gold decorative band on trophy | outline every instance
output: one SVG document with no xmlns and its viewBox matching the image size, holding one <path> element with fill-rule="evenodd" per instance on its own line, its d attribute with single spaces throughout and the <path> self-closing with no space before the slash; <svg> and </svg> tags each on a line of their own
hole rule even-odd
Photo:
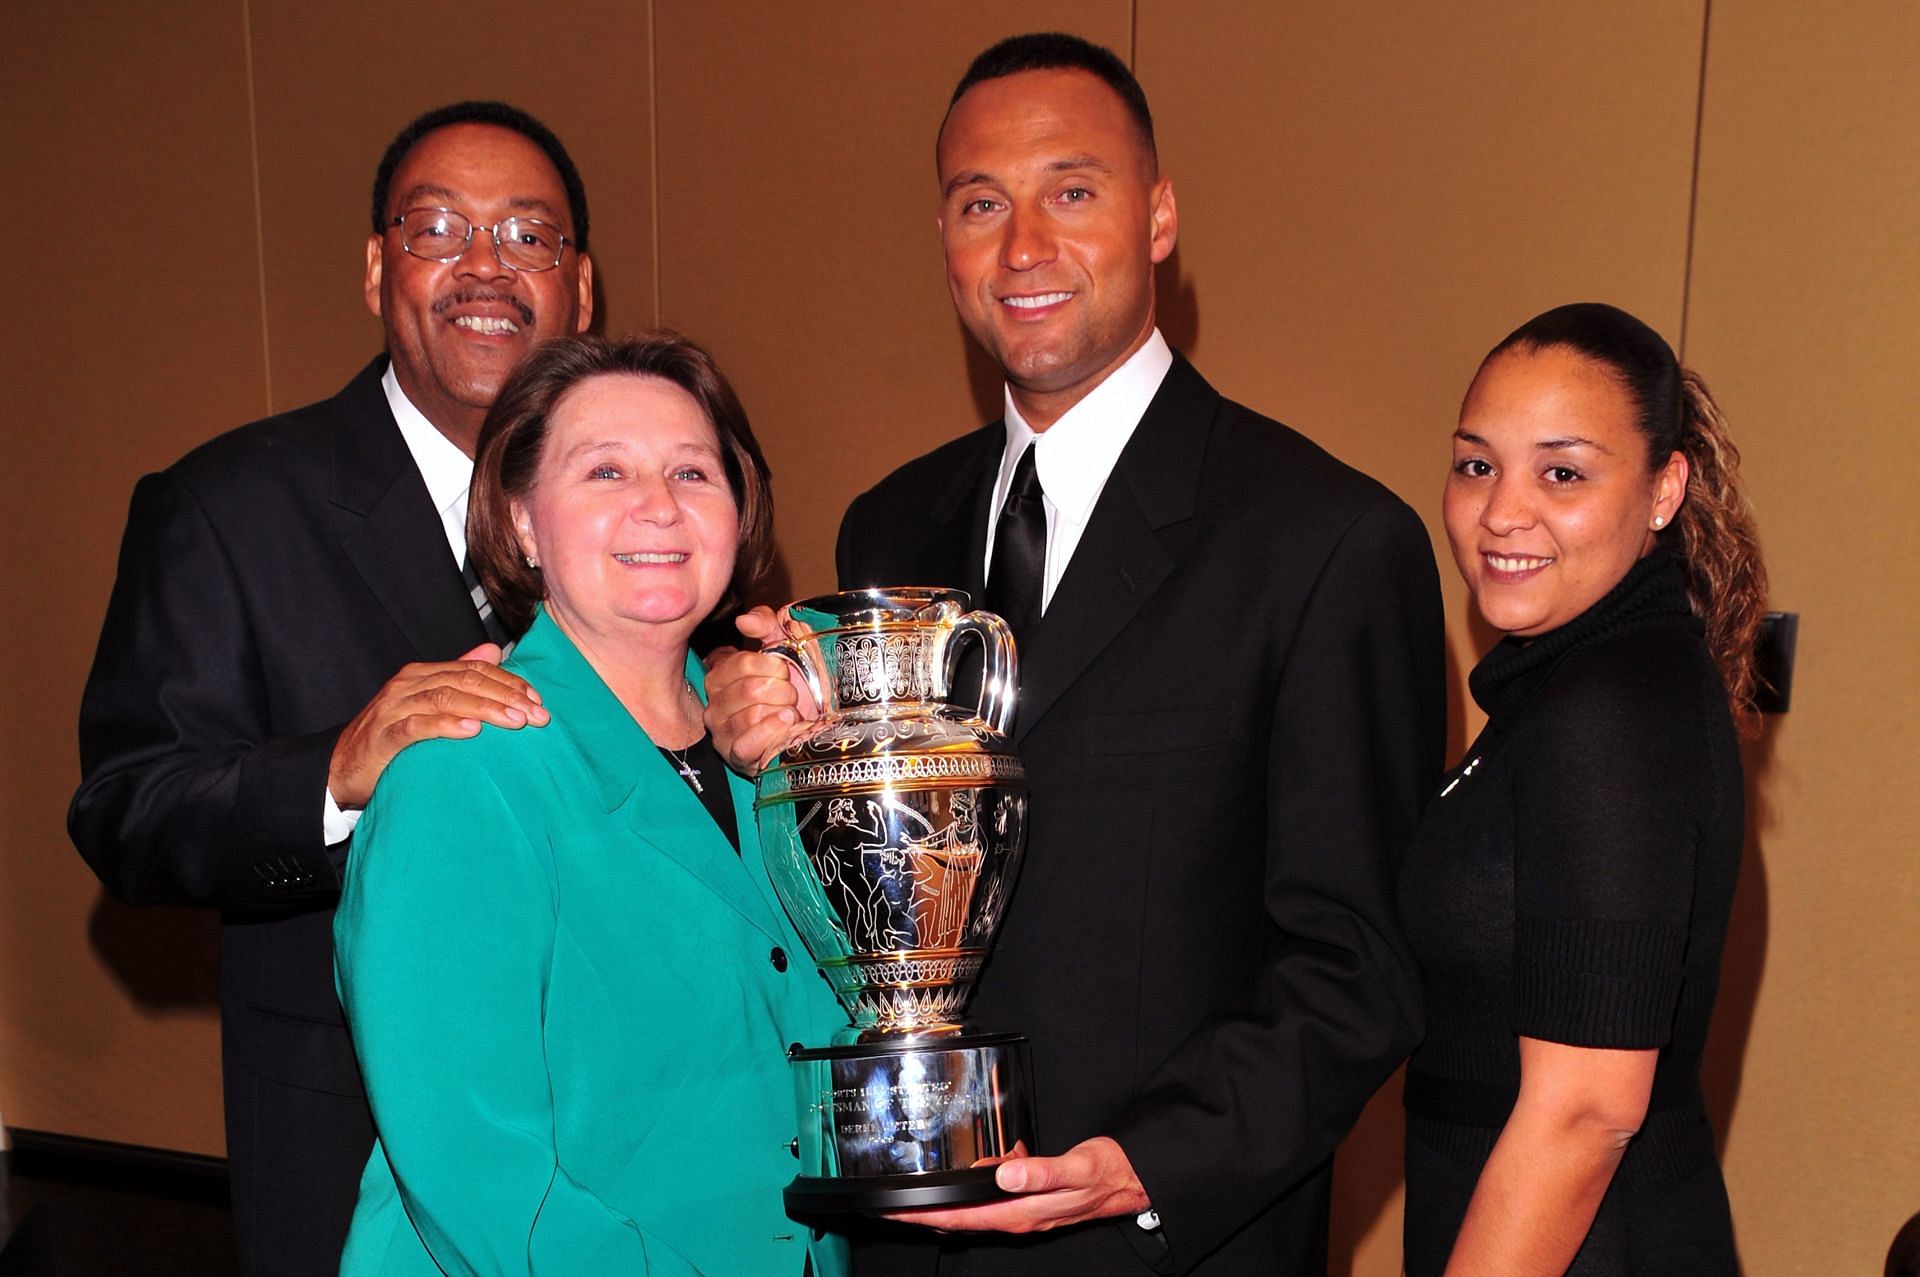
<svg viewBox="0 0 1920 1277">
<path fill-rule="evenodd" d="M 984 782 L 1025 783 L 1024 769 L 1017 758 L 1001 755 L 910 754 L 853 759 L 793 766 L 767 785 L 758 799 L 764 802 L 794 801 L 797 795 L 829 790 L 854 790 L 905 783 L 925 785 L 974 785 Z"/>
</svg>

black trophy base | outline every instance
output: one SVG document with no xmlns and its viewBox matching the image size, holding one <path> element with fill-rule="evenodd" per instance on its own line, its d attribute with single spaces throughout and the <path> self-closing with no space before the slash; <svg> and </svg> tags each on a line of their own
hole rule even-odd
<svg viewBox="0 0 1920 1277">
<path fill-rule="evenodd" d="M 784 1202 L 788 1215 L 799 1218 L 816 1215 L 855 1213 L 878 1214 L 920 1208 L 966 1205 L 1002 1199 L 1010 1195 L 997 1186 L 992 1165 L 948 1171 L 860 1178 L 798 1176 L 784 1191 Z"/>
<path fill-rule="evenodd" d="M 789 1051 L 802 1127 L 795 1146 L 801 1172 L 783 1194 L 791 1216 L 886 1212 L 991 1201 L 1007 1196 L 995 1183 L 993 1166 L 978 1163 L 1036 1149 L 1027 1040 L 1017 1034 L 964 1034 L 942 1038 L 913 1038 Z"/>
</svg>

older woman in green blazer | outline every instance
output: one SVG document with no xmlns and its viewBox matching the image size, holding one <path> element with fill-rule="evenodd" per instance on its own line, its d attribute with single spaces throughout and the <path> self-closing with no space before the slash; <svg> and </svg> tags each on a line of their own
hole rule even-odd
<svg viewBox="0 0 1920 1277">
<path fill-rule="evenodd" d="M 504 626 L 522 636 L 506 664 L 540 692 L 551 723 L 515 733 L 472 724 L 471 738 L 429 741 L 404 751 L 386 773 L 359 827 L 336 925 L 338 983 L 371 1098 L 379 1140 L 366 1169 L 341 1272 L 348 1274 L 498 1273 L 735 1275 L 844 1274 L 845 1249 L 783 1215 L 780 1189 L 794 1172 L 795 1111 L 783 1050 L 789 1042 L 819 1040 L 844 1019 L 771 891 L 754 834 L 750 789 L 722 766 L 703 730 L 701 665 L 688 652 L 690 633 L 769 558 L 771 515 L 764 466 L 736 398 L 704 351 L 677 337 L 571 338 L 540 348 L 504 388 L 479 439 L 469 521 L 470 556 Z"/>
</svg>

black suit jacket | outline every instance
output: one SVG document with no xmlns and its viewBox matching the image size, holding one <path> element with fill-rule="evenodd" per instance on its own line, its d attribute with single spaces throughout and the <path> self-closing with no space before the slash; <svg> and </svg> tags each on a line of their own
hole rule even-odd
<svg viewBox="0 0 1920 1277">
<path fill-rule="evenodd" d="M 110 892 L 131 903 L 214 905 L 224 910 L 221 989 L 231 1133 L 235 1067 L 309 1090 L 359 1097 L 363 1091 L 333 986 L 331 920 L 341 878 L 321 835 L 328 763 L 338 733 L 386 680 L 408 662 L 454 658 L 486 638 L 423 481 L 398 430 L 380 385 L 382 356 L 331 399 L 241 428 L 200 446 L 166 471 L 144 477 L 134 490 L 115 583 L 80 713 L 82 781 L 68 814 L 72 839 Z M 309 1148 L 233 1149 L 233 1162 L 313 1156 Z M 336 1168 L 356 1180 L 360 1164 Z"/>
<path fill-rule="evenodd" d="M 1107 1277 L 1146 1270 L 1268 1276 L 1324 1270 L 1329 1158 L 1367 1100 L 1421 1036 L 1417 979 L 1394 912 L 1392 875 L 1441 762 L 1444 726 L 1442 611 L 1430 544 L 1419 518 L 1387 491 L 1290 430 L 1222 398 L 1178 357 L 1110 477 L 1022 664 L 1015 737 L 1031 783 L 1029 846 L 1007 918 L 971 1010 L 975 1023 L 1031 1035 L 1044 1152 L 1105 1133 L 1122 1143 L 1164 1223 L 1159 1241 L 1126 1219 L 1032 1239 L 965 1238 L 866 1251 L 862 1271 Z M 987 506 L 1006 433 L 998 422 L 907 465 L 852 504 L 841 529 L 837 561 L 842 585 L 982 585 Z"/>
</svg>

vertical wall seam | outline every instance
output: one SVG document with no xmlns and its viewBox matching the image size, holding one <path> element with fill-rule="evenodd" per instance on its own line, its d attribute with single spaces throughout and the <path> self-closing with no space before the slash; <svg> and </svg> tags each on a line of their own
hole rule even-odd
<svg viewBox="0 0 1920 1277">
<path fill-rule="evenodd" d="M 1137 77 L 1139 73 L 1138 56 L 1138 40 L 1139 0 L 1132 0 L 1129 6 L 1128 63 L 1129 67 Z"/>
<path fill-rule="evenodd" d="M 241 0 L 245 77 L 253 206 L 256 240 L 256 262 L 262 338 L 263 381 L 266 400 L 263 416 L 274 412 L 268 294 L 265 265 L 264 220 L 251 23 L 250 0 Z"/>
<path fill-rule="evenodd" d="M 1703 142 L 1712 0 L 1704 0 L 1693 141 L 1693 148 L 1682 284 L 1682 310 L 1677 346 L 1679 358 L 1684 362 L 1687 358 L 1695 242 L 1699 206 L 1701 161 Z"/>
<path fill-rule="evenodd" d="M 648 52 L 648 145 L 649 195 L 650 219 L 652 302 L 652 327 L 658 327 L 663 323 L 662 301 L 661 212 L 659 150 L 659 71 L 658 42 L 654 0 L 647 0 L 646 21 Z"/>
</svg>

